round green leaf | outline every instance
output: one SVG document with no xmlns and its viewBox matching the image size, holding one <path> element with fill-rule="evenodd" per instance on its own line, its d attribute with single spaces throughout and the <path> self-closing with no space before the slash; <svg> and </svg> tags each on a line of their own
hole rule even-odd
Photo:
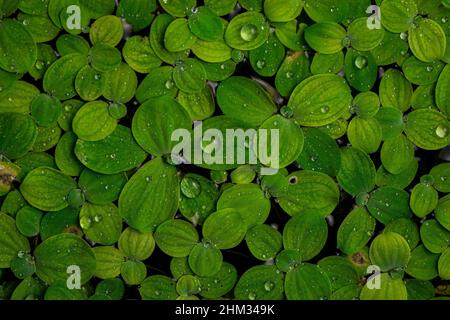
<svg viewBox="0 0 450 320">
<path fill-rule="evenodd" d="M 315 212 L 300 214 L 291 218 L 283 229 L 283 243 L 285 249 L 298 249 L 303 261 L 307 261 L 318 255 L 325 245 L 328 234 L 328 228 L 325 219 Z"/>
<path fill-rule="evenodd" d="M 156 158 L 143 166 L 127 183 L 123 189 L 119 199 L 119 212 L 128 224 L 132 227 L 142 232 L 146 232 L 154 230 L 158 225 L 174 216 L 178 208 L 179 190 L 178 178 L 176 174 L 176 169 L 172 166 L 165 164 L 160 158 Z"/>
<path fill-rule="evenodd" d="M 244 238 L 247 231 L 247 226 L 245 222 L 243 224 L 243 215 L 235 209 L 221 209 L 210 215 L 205 221 L 203 225 L 203 235 L 205 239 L 209 240 L 220 249 L 230 249 L 237 246 Z"/>
<path fill-rule="evenodd" d="M 234 295 L 236 299 L 241 300 L 280 300 L 283 295 L 283 276 L 275 266 L 263 265 L 261 266 L 255 266 L 247 270 L 240 278 L 234 290 Z"/>
<path fill-rule="evenodd" d="M 328 300 L 331 295 L 331 283 L 325 272 L 317 265 L 306 263 L 288 272 L 285 279 L 285 293 L 288 300 Z"/>
<path fill-rule="evenodd" d="M 72 234 L 61 234 L 49 238 L 43 242 L 35 249 L 34 254 L 36 261 L 36 273 L 40 279 L 49 284 L 61 280 L 65 282 L 69 276 L 67 272 L 74 266 L 78 266 L 80 271 L 80 279 L 81 285 L 85 283 L 94 275 L 96 267 L 96 259 L 93 251 L 85 241 L 78 237 Z"/>
<path fill-rule="evenodd" d="M 339 227 L 337 235 L 337 245 L 340 250 L 346 254 L 350 255 L 355 253 L 364 248 L 371 238 L 375 230 L 376 222 L 374 218 L 370 215 L 364 207 L 360 207 L 352 210 L 345 218 Z"/>
<path fill-rule="evenodd" d="M 287 105 L 292 109 L 294 114 L 293 118 L 301 125 L 306 126 L 320 126 L 329 124 L 338 119 L 347 111 L 352 101 L 352 97 L 350 93 L 350 89 L 345 81 L 340 77 L 336 75 L 326 74 L 309 77 L 300 83 L 293 92 Z"/>
<path fill-rule="evenodd" d="M 367 205 L 367 207 L 372 216 L 382 223 L 387 224 L 399 218 L 409 218 L 411 215 L 409 208 L 409 195 L 406 191 L 389 186 L 385 186 L 373 191 L 370 195 Z"/>
<path fill-rule="evenodd" d="M 45 167 L 33 169 L 27 176 L 20 187 L 20 190 L 25 199 L 33 206 L 38 209 L 45 211 L 57 211 L 65 208 L 68 206 L 67 197 L 70 191 L 76 188 L 76 183 L 68 176 L 57 170 Z"/>
<path fill-rule="evenodd" d="M 78 159 L 88 168 L 98 173 L 109 174 L 115 174 L 132 169 L 140 165 L 146 159 L 146 154 L 133 139 L 131 132 L 128 128 L 119 125 L 109 136 L 102 140 L 96 141 L 90 141 L 78 140 L 75 149 L 75 153 Z"/>
</svg>

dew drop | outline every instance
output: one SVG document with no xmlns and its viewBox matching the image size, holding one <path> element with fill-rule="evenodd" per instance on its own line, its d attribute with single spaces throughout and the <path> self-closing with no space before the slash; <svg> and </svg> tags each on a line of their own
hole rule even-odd
<svg viewBox="0 0 450 320">
<path fill-rule="evenodd" d="M 253 40 L 257 37 L 258 33 L 258 28 L 253 24 L 245 24 L 241 29 L 240 34 L 241 38 L 245 41 L 249 42 Z"/>
<path fill-rule="evenodd" d="M 438 126 L 435 131 L 436 135 L 440 138 L 446 138 L 449 134 L 449 128 L 446 126 L 441 124 L 441 125 Z"/>
<path fill-rule="evenodd" d="M 367 58 L 363 56 L 359 56 L 355 59 L 355 63 L 354 61 L 356 67 L 361 70 L 362 69 L 366 67 L 367 65 Z"/>
</svg>

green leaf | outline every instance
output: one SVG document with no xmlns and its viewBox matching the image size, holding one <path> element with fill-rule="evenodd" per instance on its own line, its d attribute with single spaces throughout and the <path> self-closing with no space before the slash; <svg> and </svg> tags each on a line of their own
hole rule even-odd
<svg viewBox="0 0 450 320">
<path fill-rule="evenodd" d="M 270 226 L 265 224 L 261 224 L 255 226 L 248 230 L 247 234 L 245 239 L 248 247 L 253 256 L 262 261 L 266 261 L 275 257 L 282 247 L 282 236 L 277 230 Z"/>
<path fill-rule="evenodd" d="M 120 66 L 122 59 L 121 55 L 119 50 L 112 46 L 105 43 L 101 42 L 96 44 L 90 49 L 89 54 L 90 63 L 94 69 L 100 72 L 106 72 L 114 69 Z"/>
<path fill-rule="evenodd" d="M 55 161 L 57 166 L 61 172 L 70 176 L 79 176 L 81 171 L 83 170 L 83 166 L 79 160 L 78 160 L 73 151 L 75 149 L 75 145 L 77 141 L 77 136 L 73 132 L 69 131 L 64 134 L 59 141 L 56 147 L 55 152 Z"/>
<path fill-rule="evenodd" d="M 315 53 L 314 57 L 311 63 L 311 71 L 314 75 L 331 73 L 336 74 L 343 68 L 344 64 L 344 55 L 343 51 L 338 51 L 337 53 L 331 54 L 327 54 Z"/>
<path fill-rule="evenodd" d="M 264 2 L 264 12 L 268 19 L 273 22 L 287 22 L 292 20 L 299 16 L 303 8 L 304 2 L 303 0 L 298 1 L 296 0 L 282 1 L 284 0 L 269 0 Z"/>
<path fill-rule="evenodd" d="M 93 44 L 102 43 L 108 44 L 114 47 L 118 44 L 122 38 L 124 31 L 120 18 L 115 16 L 110 15 L 106 15 L 99 18 L 93 23 L 89 32 L 90 39 Z"/>
<path fill-rule="evenodd" d="M 439 61 L 435 61 L 427 63 L 419 60 L 413 56 L 411 56 L 402 64 L 402 68 L 406 78 L 412 83 L 418 85 L 427 85 L 435 83 L 438 79 L 445 65 L 444 63 Z"/>
<path fill-rule="evenodd" d="M 139 31 L 149 26 L 155 16 L 154 12 L 156 11 L 157 7 L 156 0 L 149 0 L 151 1 L 143 0 L 126 0 L 120 2 L 116 15 L 124 17 L 127 22 L 133 26 L 133 31 Z"/>
<path fill-rule="evenodd" d="M 17 212 L 16 217 L 16 225 L 18 230 L 24 235 L 28 237 L 32 237 L 38 235 L 40 231 L 40 225 L 43 214 L 42 212 L 36 209 L 31 207 L 25 206 Z"/>
<path fill-rule="evenodd" d="M 36 261 L 36 273 L 40 279 L 49 284 L 53 283 L 60 280 L 65 282 L 68 277 L 67 271 L 72 266 L 78 266 L 80 270 L 80 280 L 81 284 L 87 283 L 94 274 L 96 267 L 96 259 L 93 251 L 85 241 L 78 237 L 72 234 L 60 234 L 49 238 L 43 242 L 35 249 L 34 254 Z"/>
<path fill-rule="evenodd" d="M 35 86 L 23 81 L 14 81 L 10 85 L 6 86 L 3 91 L 0 91 L 0 112 L 5 113 L 9 112 L 24 113 L 29 113 L 30 105 L 35 96 L 39 95 L 39 90 Z M 3 78 L 3 72 L 2 75 Z"/>
<path fill-rule="evenodd" d="M 129 38 L 126 42 L 122 50 L 123 57 L 127 64 L 135 71 L 141 73 L 150 73 L 151 70 L 155 69 L 161 65 L 161 60 L 157 57 L 150 44 L 149 38 L 136 35 Z"/>
<path fill-rule="evenodd" d="M 155 275 L 149 277 L 142 282 L 139 289 L 139 292 L 143 300 L 175 300 L 178 296 L 176 289 L 176 283 L 170 278 L 165 276 L 159 275 Z"/>
<path fill-rule="evenodd" d="M 374 164 L 368 155 L 360 149 L 354 148 L 343 148 L 341 151 L 341 166 L 337 176 L 337 180 L 341 187 L 348 193 L 354 196 L 364 192 L 369 192 L 375 187 L 375 177 L 376 173 Z"/>
<path fill-rule="evenodd" d="M 130 101 L 134 96 L 136 92 L 138 81 L 136 74 L 127 64 L 122 63 L 120 66 L 105 73 L 104 75 L 105 79 L 105 83 L 103 89 L 103 96 L 107 99 L 114 102 L 119 103 L 126 103 Z"/>
<path fill-rule="evenodd" d="M 68 206 L 67 197 L 70 191 L 76 188 L 76 183 L 68 176 L 57 170 L 45 167 L 33 169 L 27 176 L 19 188 L 24 197 L 30 204 L 38 209 L 45 211 L 57 211 L 65 208 Z"/>
<path fill-rule="evenodd" d="M 164 40 L 165 33 L 167 28 L 174 18 L 167 14 L 159 14 L 154 20 L 151 27 L 150 32 L 150 43 L 152 48 L 157 56 L 163 61 L 167 63 L 172 65 L 180 59 L 185 58 L 190 54 L 188 50 L 176 53 L 168 51 L 165 47 Z M 173 5 L 178 2 L 172 1 Z"/>
<path fill-rule="evenodd" d="M 224 30 L 224 26 L 219 16 L 212 10 L 206 6 L 201 6 L 192 10 L 190 15 L 188 19 L 189 27 L 192 33 L 200 39 L 206 41 L 217 41 L 223 39 Z"/>
<path fill-rule="evenodd" d="M 119 125 L 109 136 L 102 140 L 91 142 L 78 139 L 75 149 L 75 153 L 78 159 L 88 168 L 98 173 L 107 174 L 115 174 L 129 170 L 138 166 L 145 160 L 146 154 L 134 140 L 129 129 L 123 126 Z"/>
<path fill-rule="evenodd" d="M 382 223 L 387 224 L 399 218 L 408 218 L 412 215 L 409 209 L 409 195 L 406 191 L 389 186 L 385 186 L 373 191 L 370 195 L 367 205 L 367 207 L 372 216 Z"/>
<path fill-rule="evenodd" d="M 450 123 L 444 115 L 437 111 L 429 109 L 418 109 L 408 114 L 406 121 L 406 125 L 405 132 L 409 140 L 419 147 L 426 150 L 436 150 L 446 147 L 450 142 Z"/>
<path fill-rule="evenodd" d="M 267 134 L 267 141 L 273 141 L 274 131 L 275 131 L 279 140 L 278 145 L 275 146 L 279 156 L 275 163 L 271 162 L 266 164 L 267 160 L 257 151 L 260 146 L 256 146 L 256 139 L 254 143 L 254 150 L 257 155 L 258 153 L 259 160 L 267 166 L 277 169 L 286 167 L 294 162 L 300 155 L 303 149 L 304 137 L 302 129 L 291 120 L 287 119 L 280 115 L 275 115 L 266 120 L 260 127 L 259 130 L 266 130 Z M 269 144 L 266 149 L 266 154 L 274 154 L 273 146 Z"/>
<path fill-rule="evenodd" d="M 407 34 L 405 33 L 397 34 L 399 33 L 393 33 L 386 30 L 384 34 L 384 38 L 377 47 L 371 50 L 372 55 L 375 59 L 377 65 L 382 66 L 393 64 L 405 57 L 409 49 L 409 45 L 407 41 Z"/>
<path fill-rule="evenodd" d="M 307 170 L 294 172 L 287 177 L 288 187 L 278 194 L 274 194 L 283 209 L 290 215 L 301 215 L 305 213 L 313 212 L 323 217 L 328 216 L 336 207 L 339 201 L 340 192 L 335 181 L 325 174 Z"/>
<path fill-rule="evenodd" d="M 400 71 L 393 69 L 389 69 L 383 76 L 380 84 L 379 93 L 381 103 L 383 107 L 394 107 L 398 109 L 403 112 L 409 109 L 412 96 L 413 92 L 412 86 Z"/>
<path fill-rule="evenodd" d="M 218 273 L 210 277 L 199 277 L 201 285 L 201 290 L 199 294 L 203 297 L 212 299 L 219 298 L 231 291 L 235 284 L 238 278 L 237 272 L 235 267 L 228 263 L 224 262 L 221 267 Z"/>
<path fill-rule="evenodd" d="M 372 242 L 369 252 L 371 262 L 379 267 L 382 272 L 394 271 L 393 270 L 406 267 L 410 258 L 410 248 L 406 240 L 399 234 L 392 232 L 386 232 L 385 232 L 377 236 Z"/>
<path fill-rule="evenodd" d="M 128 182 L 123 189 L 119 199 L 119 212 L 128 224 L 132 227 L 142 232 L 146 232 L 154 230 L 158 225 L 174 216 L 178 208 L 179 190 L 178 179 L 175 168 L 164 163 L 161 158 L 156 158 L 143 166 Z"/>
<path fill-rule="evenodd" d="M 225 32 L 225 42 L 231 47 L 235 49 L 248 51 L 253 50 L 261 46 L 269 38 L 270 29 L 266 20 L 262 14 L 255 12 L 246 12 L 235 16 L 229 23 Z"/>
<path fill-rule="evenodd" d="M 400 235 L 407 241 L 409 245 L 411 250 L 415 248 L 419 242 L 420 239 L 418 227 L 412 219 L 401 218 L 394 220 L 386 225 L 384 232 L 394 232 Z"/>
<path fill-rule="evenodd" d="M 244 238 L 247 231 L 247 226 L 245 222 L 243 223 L 242 219 L 243 215 L 238 211 L 234 209 L 221 209 L 210 215 L 205 221 L 203 225 L 203 235 L 205 239 L 209 240 L 220 249 L 230 249 L 236 247 Z"/>
<path fill-rule="evenodd" d="M 225 62 L 231 59 L 232 54 L 232 50 L 222 39 L 217 41 L 206 41 L 198 39 L 195 44 L 191 48 L 192 52 L 200 59 L 204 61 L 212 63 L 216 63 Z M 208 75 L 208 71 L 207 74 L 207 79 L 212 80 Z M 222 68 L 225 69 L 225 66 Z"/>
<path fill-rule="evenodd" d="M 433 253 L 441 253 L 446 250 L 450 243 L 450 232 L 443 227 L 435 220 L 431 219 L 426 221 L 421 225 L 420 230 L 420 235 L 423 243 L 426 249 Z"/>
<path fill-rule="evenodd" d="M 194 8 L 196 4 L 196 0 L 190 0 L 170 1 L 166 1 L 160 0 L 159 2 L 163 9 L 171 15 L 175 17 L 183 17 Z"/>
<path fill-rule="evenodd" d="M 63 56 L 71 54 L 79 54 L 84 56 L 88 55 L 90 50 L 90 46 L 88 42 L 82 37 L 77 35 L 67 34 L 61 34 L 56 41 L 56 47 L 60 55 Z"/>
<path fill-rule="evenodd" d="M 306 263 L 288 272 L 285 279 L 285 293 L 288 300 L 327 300 L 331 295 L 331 283 L 325 272 L 317 265 Z"/>
<path fill-rule="evenodd" d="M 443 197 L 439 200 L 437 207 L 435 209 L 435 216 L 438 222 L 448 230 L 450 231 L 450 196 L 448 195 Z"/>
<path fill-rule="evenodd" d="M 298 249 L 303 261 L 307 261 L 318 255 L 325 245 L 328 234 L 328 228 L 325 219 L 318 214 L 313 212 L 302 214 L 290 218 L 283 230 L 283 243 L 285 249 Z"/>
<path fill-rule="evenodd" d="M 17 113 L 1 113 L 0 122 L 0 154 L 10 159 L 16 159 L 25 155 L 33 146 L 37 137 L 37 127 L 31 116 Z"/>
<path fill-rule="evenodd" d="M 350 10 L 349 5 L 349 1 L 343 0 L 322 0 L 320 1 L 306 1 L 305 6 L 305 10 L 309 17 L 316 22 L 328 22 L 326 21 L 335 22 L 342 22 Z"/>
<path fill-rule="evenodd" d="M 444 193 L 449 193 L 450 191 L 450 164 L 448 163 L 443 163 L 433 167 L 430 172 L 434 179 L 434 183 L 433 185 L 435 188 L 437 190 Z"/>
<path fill-rule="evenodd" d="M 438 106 L 441 111 L 442 112 L 449 117 L 450 115 L 450 98 L 448 95 L 448 88 L 450 85 L 450 68 L 447 64 L 444 69 L 442 71 L 439 77 L 436 87 L 436 93 L 435 97 L 437 106 Z"/>
<path fill-rule="evenodd" d="M 380 44 L 384 37 L 384 29 L 380 28 L 368 29 L 368 21 L 366 17 L 362 17 L 353 21 L 348 27 L 347 34 L 350 39 L 351 45 L 355 50 L 362 51 L 369 51 L 375 48 Z"/>
<path fill-rule="evenodd" d="M 174 98 L 177 94 L 178 90 L 174 83 L 172 75 L 173 71 L 173 67 L 168 66 L 165 66 L 154 69 L 154 72 L 149 73 L 139 85 L 136 92 L 136 97 L 139 102 L 143 103 L 149 99 L 167 95 Z"/>
<path fill-rule="evenodd" d="M 346 78 L 350 85 L 354 88 L 362 92 L 366 92 L 371 89 L 374 85 L 377 79 L 378 73 L 378 67 L 372 55 L 367 53 L 359 52 L 353 49 L 349 48 L 345 57 L 345 72 Z"/>
<path fill-rule="evenodd" d="M 190 58 L 186 59 L 178 62 L 173 70 L 173 79 L 177 87 L 182 91 L 189 93 L 194 93 L 199 91 L 203 89 L 205 85 L 206 77 L 206 72 L 202 64 L 197 60 Z"/>
<path fill-rule="evenodd" d="M 238 0 L 205 0 L 205 5 L 215 12 L 218 16 L 223 16 L 232 12 L 236 5 L 237 1 Z"/>
<path fill-rule="evenodd" d="M 142 233 L 132 228 L 128 227 L 122 233 L 119 238 L 118 245 L 120 252 L 124 254 L 126 257 L 143 261 L 149 258 L 153 252 L 155 248 L 155 241 L 152 233 L 146 232 Z"/>
<path fill-rule="evenodd" d="M 274 76 L 277 72 L 285 56 L 285 51 L 284 47 L 280 41 L 272 34 L 267 41 L 262 45 L 258 48 L 251 51 L 249 55 L 251 67 L 261 76 L 269 77 Z"/>
<path fill-rule="evenodd" d="M 263 265 L 259 266 L 255 266 L 247 270 L 240 278 L 234 290 L 234 295 L 237 300 L 281 300 L 283 296 L 283 279 L 282 275 L 275 266 Z"/>
<path fill-rule="evenodd" d="M 382 130 L 381 126 L 378 121 L 374 118 L 370 118 L 366 119 L 358 117 L 354 117 L 350 122 L 348 128 L 347 133 L 349 140 L 353 147 L 360 149 L 365 152 L 369 154 L 376 152 L 378 150 L 382 140 Z"/>
<path fill-rule="evenodd" d="M 435 293 L 435 289 L 432 283 L 428 281 L 419 280 L 415 279 L 409 279 L 405 281 L 405 283 L 407 288 L 408 300 L 429 300 L 433 298 Z"/>
<path fill-rule="evenodd" d="M 157 156 L 171 154 L 173 149 L 177 142 L 172 140 L 172 135 L 175 130 L 181 129 L 190 130 L 192 126 L 190 117 L 181 105 L 171 98 L 165 96 L 148 100 L 138 108 L 134 116 L 132 122 L 132 126 L 133 136 L 141 147 L 150 154 Z"/>
<path fill-rule="evenodd" d="M 396 137 L 385 141 L 381 149 L 381 160 L 384 168 L 386 168 L 390 173 L 395 174 L 400 174 L 405 168 L 409 164 L 414 160 L 414 148 L 411 142 L 402 134 Z"/>
<path fill-rule="evenodd" d="M 343 49 L 345 45 L 344 40 L 346 37 L 346 32 L 344 28 L 337 23 L 329 22 L 323 22 L 321 23 L 314 24 L 305 29 L 305 39 L 309 46 L 316 51 L 322 54 L 332 54 L 337 53 Z"/>
<path fill-rule="evenodd" d="M 450 250 L 448 247 L 442 254 L 439 259 L 438 264 L 438 269 L 440 278 L 445 280 L 449 280 L 450 278 Z"/>
<path fill-rule="evenodd" d="M 48 287 L 45 293 L 44 300 L 49 300 L 53 301 L 60 300 L 87 300 L 87 296 L 86 292 L 81 289 L 77 289 L 73 290 L 69 289 L 64 281 L 59 281 L 54 283 Z"/>
<path fill-rule="evenodd" d="M 437 191 L 429 184 L 422 182 L 415 185 L 411 193 L 410 201 L 410 205 L 411 209 L 415 215 L 422 218 L 429 214 L 437 207 L 438 203 L 438 198 L 439 196 Z"/>
<path fill-rule="evenodd" d="M 105 175 L 94 172 L 88 169 L 84 169 L 81 173 L 78 183 L 79 187 L 82 189 L 85 196 L 88 201 L 92 203 L 101 205 L 110 203 L 118 199 L 121 191 L 123 187 L 127 181 L 126 175 L 122 173 L 117 174 L 113 175 Z"/>
<path fill-rule="evenodd" d="M 85 66 L 79 71 L 77 76 L 75 80 L 75 88 L 78 94 L 83 100 L 88 101 L 92 101 L 98 99 L 102 94 L 104 83 L 104 78 L 101 73 L 97 71 L 93 68 L 89 66 Z"/>
<path fill-rule="evenodd" d="M 78 224 L 79 209 L 68 207 L 62 210 L 54 212 L 49 212 L 44 215 L 41 221 L 40 231 L 40 235 L 42 240 L 46 240 L 52 236 L 63 233 L 71 233 L 81 235 L 81 230 Z"/>
<path fill-rule="evenodd" d="M 440 25 L 436 22 L 430 19 L 418 17 L 409 28 L 409 35 L 408 39 L 411 50 L 416 58 L 424 62 L 430 62 L 442 59 L 444 56 L 446 48 L 446 36 Z"/>
<path fill-rule="evenodd" d="M 0 268 L 10 268 L 10 264 L 13 259 L 21 252 L 30 252 L 30 246 L 27 238 L 20 234 L 16 226 L 15 219 L 4 213 L 0 213 L 0 229 L 2 236 L 0 242 L 1 243 L 0 250 Z"/>
<path fill-rule="evenodd" d="M 75 84 L 75 80 L 78 73 L 87 63 L 87 57 L 77 53 L 64 55 L 64 56 L 57 60 L 48 68 L 43 81 L 44 90 L 49 94 L 61 100 L 67 100 L 76 96 Z"/>
<path fill-rule="evenodd" d="M 164 44 L 166 49 L 171 52 L 178 52 L 188 50 L 197 42 L 197 38 L 191 31 L 188 24 L 188 20 L 183 18 L 179 18 L 172 21 L 168 26 L 165 32 L 164 39 Z"/>
<path fill-rule="evenodd" d="M 95 277 L 102 279 L 109 279 L 114 278 L 120 275 L 121 267 L 125 259 L 124 255 L 117 249 L 112 246 L 108 247 L 104 246 L 96 246 L 93 250 L 96 260 L 96 264 Z"/>
<path fill-rule="evenodd" d="M 348 85 L 342 78 L 336 75 L 326 74 L 309 77 L 303 81 L 296 87 L 291 96 L 288 105 L 293 111 L 293 117 L 300 125 L 307 126 L 321 126 L 329 124 L 338 119 L 346 112 L 351 104 L 352 98 Z"/>
<path fill-rule="evenodd" d="M 193 272 L 197 275 L 203 277 L 211 277 L 216 275 L 221 270 L 223 259 L 221 251 L 213 245 L 207 242 L 203 242 L 201 243 L 197 243 L 192 249 L 189 255 L 189 265 Z"/>
<path fill-rule="evenodd" d="M 180 91 L 176 99 L 179 104 L 187 111 L 190 116 L 192 120 L 197 121 L 206 119 L 210 117 L 214 114 L 215 110 L 215 101 L 213 95 L 209 86 L 205 86 L 201 91 L 194 93 L 189 94 L 184 92 Z"/>
<path fill-rule="evenodd" d="M 256 81 L 242 77 L 231 77 L 221 83 L 217 90 L 217 102 L 220 108 L 225 115 L 233 118 L 251 126 L 259 126 L 267 119 L 276 112 L 276 106 L 267 92 Z"/>
<path fill-rule="evenodd" d="M 80 213 L 80 224 L 84 232 L 90 240 L 103 245 L 112 245 L 118 241 L 122 230 L 122 221 L 117 208 L 114 204 L 97 205 L 86 203 L 82 207 Z"/>
<path fill-rule="evenodd" d="M 25 73 L 32 68 L 37 59 L 37 49 L 35 41 L 24 25 L 17 21 L 9 19 L 1 20 L 0 27 L 0 68 L 5 70 L 5 71 L 17 73 Z"/>
<path fill-rule="evenodd" d="M 259 186 L 255 184 L 239 184 L 229 188 L 222 193 L 217 203 L 217 210 L 228 209 L 233 209 L 239 211 L 247 226 L 251 227 L 265 222 L 270 212 L 270 200 L 266 198 L 263 192 Z"/>
<path fill-rule="evenodd" d="M 415 278 L 421 280 L 431 280 L 438 276 L 438 264 L 439 254 L 432 253 L 426 249 L 423 245 L 420 245 L 412 251 L 410 260 L 406 269 L 406 273 Z"/>
<path fill-rule="evenodd" d="M 94 101 L 86 104 L 78 110 L 73 120 L 72 127 L 75 134 L 81 139 L 85 141 L 97 141 L 105 139 L 113 133 L 117 126 L 117 120 L 111 117 L 108 104 L 102 101 Z"/>
<path fill-rule="evenodd" d="M 375 116 L 382 128 L 383 140 L 386 140 L 394 138 L 401 134 L 403 132 L 405 125 L 403 119 L 403 114 L 399 109 L 391 107 L 382 107 Z"/>
<path fill-rule="evenodd" d="M 128 260 L 123 263 L 121 267 L 121 275 L 126 284 L 131 285 L 137 285 L 141 284 L 144 280 L 147 274 L 147 270 L 145 265 L 143 262 L 139 261 Z"/>
<path fill-rule="evenodd" d="M 340 250 L 346 254 L 349 255 L 356 253 L 365 247 L 374 233 L 376 224 L 375 220 L 367 211 L 363 206 L 352 210 L 345 218 L 339 227 L 337 235 L 337 245 Z"/>
<path fill-rule="evenodd" d="M 198 242 L 200 240 L 197 232 L 193 225 L 185 221 L 173 219 L 165 222 L 158 226 L 155 233 L 155 239 L 156 243 L 161 250 L 168 255 L 174 257 L 187 257 L 191 251 Z"/>
<path fill-rule="evenodd" d="M 384 0 L 381 4 L 381 22 L 386 29 L 394 33 L 398 33 L 407 31 L 413 21 L 415 17 L 418 13 L 418 9 L 416 1 L 412 0 L 399 1 L 393 0 Z"/>
<path fill-rule="evenodd" d="M 350 261 L 343 257 L 335 256 L 329 256 L 322 259 L 318 262 L 318 266 L 324 271 L 330 280 L 333 293 L 340 289 L 347 286 L 353 285 L 357 285 L 360 281 L 359 276 L 357 272 L 353 266 Z"/>
<path fill-rule="evenodd" d="M 19 13 L 16 19 L 23 24 L 25 28 L 30 34 L 36 43 L 48 42 L 56 38 L 60 30 L 53 23 L 47 15 L 40 15 L 42 16 Z"/>
<path fill-rule="evenodd" d="M 380 289 L 374 290 L 369 289 L 367 284 L 362 288 L 360 296 L 360 300 L 407 300 L 407 289 L 402 279 L 400 278 L 392 278 L 389 274 L 385 273 L 381 273 L 379 276 L 380 285 Z"/>
<path fill-rule="evenodd" d="M 194 224 L 203 224 L 204 220 L 216 209 L 216 203 L 219 196 L 219 191 L 214 183 L 205 177 L 191 173 L 187 173 L 181 181 L 181 188 L 180 211 L 182 215 L 188 219 Z"/>
<path fill-rule="evenodd" d="M 306 170 L 312 170 L 317 172 L 321 172 L 333 177 L 336 176 L 341 164 L 341 156 L 339 148 L 336 142 L 328 135 L 316 128 L 303 128 L 304 136 L 304 145 L 303 150 L 298 160 L 299 164 Z"/>
<path fill-rule="evenodd" d="M 301 52 L 294 52 L 292 53 L 288 53 L 285 58 L 278 70 L 275 80 L 275 85 L 278 91 L 281 95 L 285 97 L 289 96 L 297 85 L 303 80 L 309 76 L 310 72 L 310 62 L 306 56 Z"/>
</svg>

